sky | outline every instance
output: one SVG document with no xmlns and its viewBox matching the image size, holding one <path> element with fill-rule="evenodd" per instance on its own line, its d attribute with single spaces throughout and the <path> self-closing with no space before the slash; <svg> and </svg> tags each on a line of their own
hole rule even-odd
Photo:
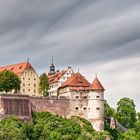
<svg viewBox="0 0 140 140">
<path fill-rule="evenodd" d="M 49 71 L 49 67 L 51 62 L 51 57 L 54 56 L 54 64 L 58 70 L 66 69 L 69 64 L 73 69 L 76 73 L 79 67 L 80 73 L 84 75 L 90 82 L 92 82 L 96 74 L 106 90 L 105 93 L 105 98 L 112 107 L 115 107 L 120 98 L 126 97 L 134 99 L 137 111 L 140 111 L 140 37 L 140 0 L 64 0 L 0 0 L 0 65 L 2 66 L 10 64 L 19 63 L 25 61 L 29 58 L 31 63 L 36 70 L 38 74 Z"/>
</svg>

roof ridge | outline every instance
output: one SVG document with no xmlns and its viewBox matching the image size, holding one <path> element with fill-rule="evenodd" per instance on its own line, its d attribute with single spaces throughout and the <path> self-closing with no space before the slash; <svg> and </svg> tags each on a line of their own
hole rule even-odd
<svg viewBox="0 0 140 140">
<path fill-rule="evenodd" d="M 20 65 L 26 63 L 30 63 L 28 62 L 22 62 L 20 63 L 12 64 L 1 66 L 0 67 L 0 68 L 13 66 L 14 65 Z"/>
</svg>

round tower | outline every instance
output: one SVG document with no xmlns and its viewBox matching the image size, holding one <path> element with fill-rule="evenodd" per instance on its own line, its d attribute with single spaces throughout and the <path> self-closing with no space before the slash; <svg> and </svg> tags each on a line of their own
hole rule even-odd
<svg viewBox="0 0 140 140">
<path fill-rule="evenodd" d="M 96 77 L 90 87 L 89 93 L 88 96 L 88 110 L 89 110 L 87 115 L 87 119 L 91 122 L 92 125 L 95 130 L 100 131 L 104 130 L 104 90 L 105 90 L 104 88 L 98 79 L 97 76 Z"/>
</svg>

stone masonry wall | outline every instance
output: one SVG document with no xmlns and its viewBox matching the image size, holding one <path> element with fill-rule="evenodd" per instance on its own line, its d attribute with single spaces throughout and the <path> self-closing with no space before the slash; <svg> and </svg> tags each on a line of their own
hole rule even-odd
<svg viewBox="0 0 140 140">
<path fill-rule="evenodd" d="M 8 94 L 0 94 L 0 120 L 10 115 L 17 116 L 17 117 L 26 121 L 31 121 L 32 117 L 31 116 L 31 108 L 29 98 L 29 96 L 22 95 Z"/>
<path fill-rule="evenodd" d="M 47 112 L 45 111 L 60 115 L 63 117 L 67 117 L 69 115 L 70 111 L 70 100 L 64 97 L 63 99 L 63 97 L 59 98 L 55 97 L 47 98 L 49 97 L 30 97 L 30 101 L 32 110 L 34 112 Z"/>
</svg>

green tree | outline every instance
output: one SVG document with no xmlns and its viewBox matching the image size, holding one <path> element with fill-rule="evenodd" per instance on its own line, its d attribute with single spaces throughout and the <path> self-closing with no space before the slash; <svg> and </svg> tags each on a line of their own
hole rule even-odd
<svg viewBox="0 0 140 140">
<path fill-rule="evenodd" d="M 137 112 L 137 120 L 140 121 L 140 112 Z"/>
<path fill-rule="evenodd" d="M 128 98 L 122 98 L 117 104 L 117 108 L 116 117 L 119 123 L 120 122 L 124 127 L 129 128 L 133 128 L 135 126 L 136 120 L 136 114 L 135 105 L 133 100 Z"/>
<path fill-rule="evenodd" d="M 24 133 L 22 128 L 24 124 L 20 121 L 17 119 L 13 117 L 8 117 L 10 118 L 7 118 L 1 121 L 0 124 L 0 140 L 30 140 L 27 138 L 26 137 L 25 133 Z"/>
<path fill-rule="evenodd" d="M 105 114 L 105 118 L 109 118 L 108 119 L 111 117 L 115 117 L 115 109 L 111 108 L 105 99 L 104 106 Z"/>
<path fill-rule="evenodd" d="M 122 139 L 125 140 L 140 140 L 138 137 L 137 139 L 137 134 L 136 133 L 133 129 L 129 129 L 129 130 L 125 132 L 122 136 Z"/>
<path fill-rule="evenodd" d="M 10 71 L 2 71 L 4 72 L 0 72 L 0 90 L 1 92 L 5 91 L 6 93 L 10 91 L 14 90 L 15 94 L 16 93 L 20 90 L 20 85 L 21 81 L 20 80 L 16 74 Z"/>
<path fill-rule="evenodd" d="M 47 96 L 48 94 L 49 84 L 47 76 L 44 72 L 40 77 L 39 89 L 39 93 L 42 95 Z"/>
</svg>

